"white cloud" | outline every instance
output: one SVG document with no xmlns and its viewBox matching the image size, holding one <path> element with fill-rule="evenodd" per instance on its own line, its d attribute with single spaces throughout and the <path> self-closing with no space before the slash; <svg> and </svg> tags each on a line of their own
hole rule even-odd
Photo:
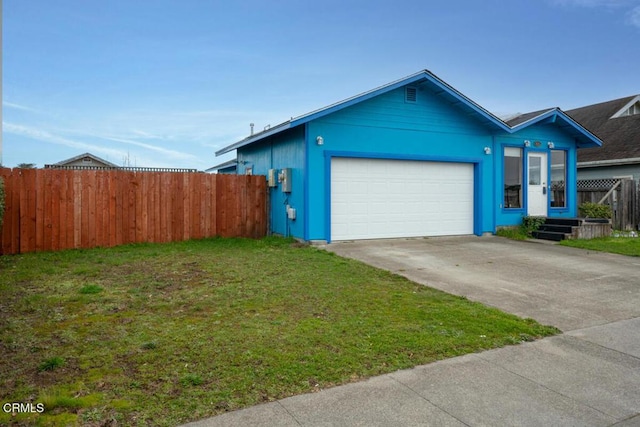
<svg viewBox="0 0 640 427">
<path fill-rule="evenodd" d="M 2 101 L 3 108 L 4 107 L 5 107 L 23 111 L 34 112 L 39 112 L 39 111 L 30 107 L 5 101 Z"/>
<path fill-rule="evenodd" d="M 627 6 L 630 2 L 630 0 L 551 0 L 553 4 L 565 6 L 569 6 L 588 7 L 592 8 L 597 7 L 611 7 L 611 8 Z"/>
<path fill-rule="evenodd" d="M 93 137 L 122 143 L 141 147 L 150 150 L 154 151 L 176 158 L 184 160 L 197 160 L 197 157 L 195 155 L 183 152 L 172 150 L 167 149 L 157 146 L 128 139 L 121 138 L 117 137 L 109 136 L 92 135 Z"/>
<path fill-rule="evenodd" d="M 640 6 L 637 6 L 631 10 L 628 14 L 629 22 L 633 25 L 639 28 L 640 28 Z"/>
<path fill-rule="evenodd" d="M 126 151 L 115 150 L 95 145 L 77 141 L 56 135 L 46 131 L 26 126 L 3 122 L 3 131 L 13 134 L 22 136 L 44 142 L 56 144 L 91 152 L 112 156 L 116 158 L 121 158 L 127 154 Z"/>
</svg>

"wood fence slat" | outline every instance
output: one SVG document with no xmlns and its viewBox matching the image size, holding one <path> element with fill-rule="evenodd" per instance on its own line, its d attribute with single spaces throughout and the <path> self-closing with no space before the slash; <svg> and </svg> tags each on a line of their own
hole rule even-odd
<svg viewBox="0 0 640 427">
<path fill-rule="evenodd" d="M 188 240 L 192 234 L 191 231 L 191 207 L 189 193 L 190 195 L 190 175 L 186 174 L 182 174 L 180 178 L 182 179 L 182 202 L 183 208 L 181 213 L 182 217 L 183 231 L 182 240 Z"/>
<path fill-rule="evenodd" d="M 15 180 L 11 169 L 5 168 L 0 168 L 0 176 L 4 180 L 5 200 L 5 209 L 2 228 L 0 235 L 0 254 L 12 254 L 17 252 L 16 242 L 19 242 L 18 236 L 19 230 L 19 212 L 17 208 L 19 207 L 19 193 L 15 194 L 18 187 L 14 182 Z"/>
<path fill-rule="evenodd" d="M 41 169 L 35 169 L 35 190 L 34 188 L 36 203 L 36 214 L 35 218 L 36 234 L 36 251 L 42 251 L 44 248 L 44 229 L 45 227 L 44 210 L 45 203 L 44 198 L 45 193 L 44 182 L 44 175 Z"/>
<path fill-rule="evenodd" d="M 60 170 L 58 175 L 60 183 L 59 194 L 58 234 L 57 243 L 58 247 L 53 249 L 56 250 L 68 249 L 69 247 L 67 243 L 67 237 L 70 224 L 67 221 L 68 195 L 68 171 Z"/>
<path fill-rule="evenodd" d="M 55 173 L 47 174 L 49 179 L 50 187 L 48 191 L 45 195 L 46 204 L 45 208 L 48 210 L 47 221 L 45 232 L 45 249 L 50 251 L 53 250 L 59 250 L 59 214 L 60 206 L 59 202 L 60 196 L 60 177 L 56 170 Z"/>
<path fill-rule="evenodd" d="M 128 201 L 129 207 L 129 214 L 126 218 L 128 223 L 128 239 L 127 243 L 132 243 L 136 241 L 136 214 L 137 216 L 136 207 L 137 185 L 138 185 L 135 172 L 129 172 L 129 186 L 128 184 L 129 195 Z"/>
<path fill-rule="evenodd" d="M 95 201 L 95 214 L 94 223 L 95 233 L 94 231 L 95 246 L 106 246 L 104 243 L 104 234 L 105 236 L 104 228 L 105 224 L 104 217 L 104 181 L 103 177 L 105 172 L 97 169 L 95 177 L 95 189 L 94 193 Z"/>
<path fill-rule="evenodd" d="M 21 177 L 20 208 L 20 253 L 36 251 L 36 211 L 35 188 L 35 170 L 30 170 L 26 169 L 19 171 Z"/>
<path fill-rule="evenodd" d="M 149 208 L 149 199 L 148 195 L 149 179 L 150 175 L 146 174 L 140 174 L 140 206 L 141 212 L 139 216 L 139 219 L 141 222 L 139 226 L 140 233 L 137 238 L 139 242 L 148 241 L 148 228 L 149 214 L 148 216 Z"/>
</svg>

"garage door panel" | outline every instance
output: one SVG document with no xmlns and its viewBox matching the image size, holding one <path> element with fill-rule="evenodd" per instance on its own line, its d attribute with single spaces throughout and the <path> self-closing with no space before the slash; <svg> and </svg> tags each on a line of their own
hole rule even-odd
<svg viewBox="0 0 640 427">
<path fill-rule="evenodd" d="M 372 159 L 334 158 L 332 162 L 331 185 L 331 220 L 332 240 L 473 234 L 473 164 Z"/>
</svg>

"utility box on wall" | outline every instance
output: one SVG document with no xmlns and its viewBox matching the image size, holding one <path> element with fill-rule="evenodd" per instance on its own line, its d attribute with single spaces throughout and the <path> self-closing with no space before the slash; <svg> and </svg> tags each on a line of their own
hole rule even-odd
<svg viewBox="0 0 640 427">
<path fill-rule="evenodd" d="M 281 182 L 282 186 L 282 192 L 289 193 L 291 192 L 292 170 L 291 168 L 286 168 L 281 170 L 281 172 L 279 176 L 279 181 Z"/>
<path fill-rule="evenodd" d="M 267 179 L 268 187 L 277 187 L 277 173 L 276 169 L 269 169 Z"/>
</svg>

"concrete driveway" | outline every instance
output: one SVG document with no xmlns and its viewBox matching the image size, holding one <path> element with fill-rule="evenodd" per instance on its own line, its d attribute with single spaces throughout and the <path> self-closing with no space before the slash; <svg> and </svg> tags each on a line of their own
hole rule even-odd
<svg viewBox="0 0 640 427">
<path fill-rule="evenodd" d="M 357 259 L 371 265 L 397 273 L 419 283 L 490 305 L 520 316 L 533 318 L 542 323 L 556 326 L 565 332 L 640 316 L 640 258 L 574 249 L 553 244 L 515 241 L 493 236 L 464 236 L 420 239 L 395 239 L 332 243 L 325 248 L 342 256 Z"/>
<path fill-rule="evenodd" d="M 333 243 L 325 249 L 405 276 L 418 282 L 561 328 L 564 334 L 532 342 L 449 359 L 313 393 L 295 396 L 193 423 L 191 427 L 228 426 L 568 426 L 640 426 L 640 258 L 590 252 L 548 244 L 512 241 L 496 237 L 467 237 L 408 239 Z"/>
</svg>

